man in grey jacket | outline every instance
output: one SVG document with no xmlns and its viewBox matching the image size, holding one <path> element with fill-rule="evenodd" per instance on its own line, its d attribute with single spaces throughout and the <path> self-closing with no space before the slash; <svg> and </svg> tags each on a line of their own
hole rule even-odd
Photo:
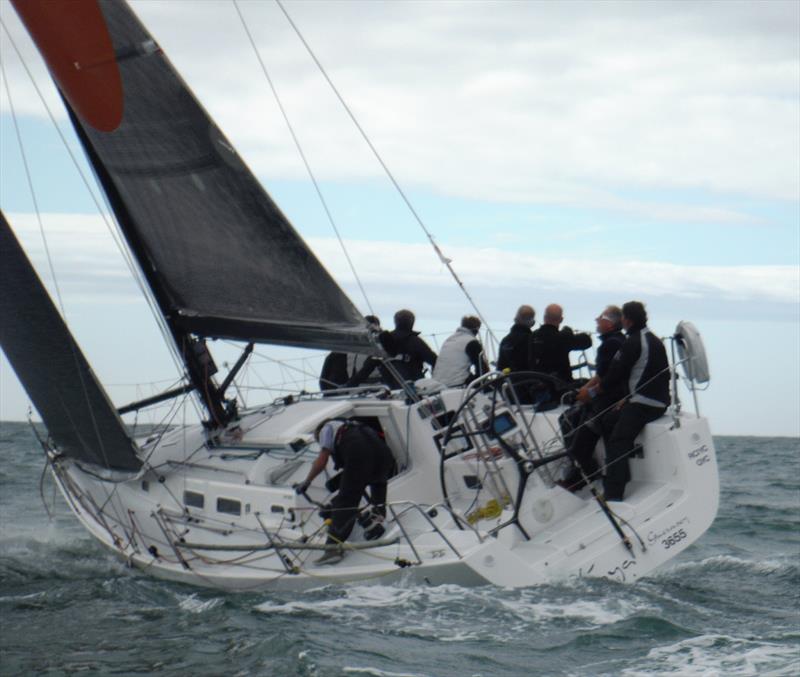
<svg viewBox="0 0 800 677">
<path fill-rule="evenodd" d="M 440 350 L 432 376 L 436 380 L 449 387 L 456 387 L 465 385 L 477 377 L 488 372 L 488 365 L 483 355 L 483 348 L 477 336 L 481 326 L 481 320 L 474 316 L 466 316 L 461 319 L 461 324 L 452 335 L 445 340 Z"/>
</svg>

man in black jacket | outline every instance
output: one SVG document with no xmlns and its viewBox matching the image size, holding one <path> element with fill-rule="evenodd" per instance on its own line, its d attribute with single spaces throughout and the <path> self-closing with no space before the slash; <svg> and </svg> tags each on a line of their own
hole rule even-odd
<svg viewBox="0 0 800 677">
<path fill-rule="evenodd" d="M 320 452 L 312 464 L 306 479 L 295 486 L 296 493 L 305 494 L 314 479 L 326 469 L 330 457 L 334 459 L 334 468 L 342 471 L 338 484 L 337 493 L 329 507 L 331 521 L 327 541 L 327 545 L 342 544 L 350 535 L 358 515 L 358 509 L 365 491 L 369 486 L 369 500 L 375 515 L 385 518 L 386 510 L 387 481 L 395 471 L 395 460 L 388 446 L 376 431 L 367 425 L 351 420 L 326 419 L 316 427 L 315 435 L 320 447 Z M 319 559 L 315 561 L 316 565 L 332 565 L 340 561 L 344 555 L 341 549 L 330 549 Z M 383 533 L 381 529 L 365 535 L 369 541 Z"/>
<path fill-rule="evenodd" d="M 403 309 L 394 314 L 395 329 L 390 332 L 383 332 L 378 336 L 381 343 L 388 354 L 394 358 L 391 363 L 404 381 L 415 381 L 423 377 L 423 369 L 425 362 L 433 368 L 436 364 L 437 356 L 413 328 L 415 320 L 414 314 L 409 310 Z M 393 377 L 389 375 L 387 384 L 395 388 L 400 386 Z"/>
<path fill-rule="evenodd" d="M 502 339 L 499 348 L 497 366 L 498 370 L 525 371 L 531 370 L 532 366 L 532 333 L 531 329 L 535 323 L 535 311 L 530 305 L 522 305 L 518 309 L 514 319 L 514 323 L 511 328 L 508 335 Z"/>
<path fill-rule="evenodd" d="M 630 301 L 622 306 L 622 322 L 627 334 L 627 338 L 613 359 L 606 375 L 594 386 L 584 386 L 578 394 L 578 401 L 587 402 L 599 395 L 614 393 L 619 387 L 627 386 L 628 395 L 605 415 L 602 422 L 604 431 L 608 431 L 606 450 L 606 473 L 604 479 L 604 492 L 606 500 L 619 501 L 623 499 L 625 486 L 630 479 L 628 456 L 634 447 L 636 437 L 646 424 L 662 416 L 671 402 L 669 364 L 663 342 L 647 328 L 647 314 L 643 304 L 637 301 Z"/>
<path fill-rule="evenodd" d="M 591 335 L 584 333 L 574 333 L 570 327 L 566 326 L 558 330 L 563 320 L 563 308 L 557 304 L 549 304 L 545 310 L 543 325 L 533 333 L 533 353 L 535 357 L 534 370 L 555 376 L 567 383 L 573 381 L 569 353 L 572 351 L 589 349 L 592 344 Z"/>
<path fill-rule="evenodd" d="M 331 352 L 326 356 L 320 373 L 319 382 L 320 390 L 323 391 L 336 389 L 344 385 L 348 381 L 347 358 L 347 354 L 339 352 Z"/>
<path fill-rule="evenodd" d="M 530 305 L 522 305 L 518 309 L 512 326 L 508 334 L 501 340 L 498 352 L 497 369 L 501 371 L 520 372 L 531 371 L 533 366 L 532 341 L 532 328 L 535 322 L 535 311 Z M 529 403 L 533 401 L 528 378 L 516 379 L 512 376 L 511 380 L 518 398 L 523 403 Z"/>
<path fill-rule="evenodd" d="M 624 384 L 620 384 L 613 390 L 594 397 L 587 404 L 579 404 L 576 419 L 577 428 L 571 435 L 569 430 L 564 430 L 564 445 L 571 450 L 571 457 L 581 468 L 573 467 L 560 485 L 574 492 L 585 486 L 584 476 L 591 480 L 599 471 L 599 467 L 594 457 L 594 450 L 598 440 L 602 434 L 601 417 L 628 393 Z M 595 320 L 600 342 L 595 359 L 595 374 L 586 385 L 586 389 L 595 389 L 611 367 L 612 361 L 625 340 L 622 330 L 622 310 L 614 305 L 608 305 Z"/>
</svg>

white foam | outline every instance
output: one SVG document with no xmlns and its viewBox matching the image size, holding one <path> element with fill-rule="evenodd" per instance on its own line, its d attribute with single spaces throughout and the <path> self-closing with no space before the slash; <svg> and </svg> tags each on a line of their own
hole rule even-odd
<svg viewBox="0 0 800 677">
<path fill-rule="evenodd" d="M 200 600 L 196 594 L 192 594 L 187 596 L 178 595 L 178 605 L 181 610 L 197 614 L 201 614 L 217 607 L 224 603 L 223 598 L 213 598 L 206 600 Z"/>
<path fill-rule="evenodd" d="M 524 597 L 513 600 L 500 600 L 501 605 L 521 619 L 526 621 L 539 622 L 557 619 L 573 619 L 587 622 L 595 626 L 600 626 L 616 623 L 630 617 L 639 612 L 650 609 L 645 605 L 624 600 L 606 599 L 599 601 L 588 600 L 541 602 L 532 602 Z"/>
<path fill-rule="evenodd" d="M 47 591 L 42 591 L 40 592 L 32 593 L 28 594 L 0 596 L 0 603 L 10 602 L 14 602 L 27 601 L 41 599 L 47 596 Z"/>
<path fill-rule="evenodd" d="M 312 611 L 324 615 L 336 615 L 348 610 L 357 614 L 360 610 L 398 606 L 404 606 L 423 597 L 428 597 L 428 589 L 419 587 L 413 588 L 404 588 L 392 586 L 367 585 L 344 587 L 338 590 L 343 595 L 332 599 L 318 600 L 309 597 L 307 602 L 303 599 L 282 603 L 277 603 L 268 601 L 256 605 L 256 610 L 272 613 L 294 614 L 300 612 Z M 435 604 L 444 600 L 433 600 L 428 598 L 430 602 Z"/>
<path fill-rule="evenodd" d="M 429 677 L 422 673 L 404 673 L 385 671 L 376 668 L 366 667 L 355 667 L 345 666 L 341 669 L 344 673 L 357 674 L 364 674 L 371 675 L 375 677 Z"/>
<path fill-rule="evenodd" d="M 640 665 L 623 670 L 621 674 L 630 677 L 656 674 L 712 677 L 759 677 L 768 675 L 772 677 L 787 677 L 800 674 L 800 658 L 797 647 L 715 634 L 707 634 L 652 649 Z"/>
<path fill-rule="evenodd" d="M 264 601 L 255 606 L 256 610 L 271 614 L 310 614 L 356 623 L 374 618 L 377 609 L 388 612 L 382 622 L 385 627 L 406 635 L 435 639 L 442 642 L 464 643 L 484 640 L 508 643 L 530 631 L 531 625 L 543 625 L 560 621 L 574 627 L 592 628 L 617 623 L 642 612 L 655 613 L 653 607 L 639 599 L 630 600 L 607 596 L 597 599 L 572 598 L 560 587 L 556 590 L 548 589 L 500 591 L 496 588 L 464 588 L 453 584 L 433 587 L 417 585 L 413 586 L 354 585 L 336 589 L 323 589 L 289 601 Z M 482 621 L 475 617 L 475 608 L 482 609 Z"/>
</svg>

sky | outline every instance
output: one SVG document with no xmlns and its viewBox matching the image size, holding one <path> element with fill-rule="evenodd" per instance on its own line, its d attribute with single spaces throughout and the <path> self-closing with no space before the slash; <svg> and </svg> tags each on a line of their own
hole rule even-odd
<svg viewBox="0 0 800 677">
<path fill-rule="evenodd" d="M 423 222 L 452 263 L 498 339 L 509 329 L 517 305 L 530 303 L 540 318 L 547 303 L 562 303 L 567 325 L 590 331 L 604 305 L 636 299 L 646 302 L 653 331 L 669 337 L 680 319 L 699 327 L 709 355 L 713 381 L 698 401 L 715 434 L 800 435 L 800 2 L 350 2 L 305 0 L 284 5 Z M 246 0 L 238 4 L 330 208 L 367 295 L 363 297 L 322 208 L 232 2 L 143 0 L 130 3 L 195 93 L 285 213 L 363 313 L 373 310 L 388 324 L 395 309 L 409 307 L 417 314 L 417 328 L 435 345 L 453 330 L 470 307 L 275 2 Z M 174 382 L 179 373 L 96 205 L 73 164 L 4 30 L 0 44 L 4 75 L 0 93 L 0 204 L 54 296 L 60 295 L 69 325 L 117 405 Z M 54 88 L 7 0 L 0 0 L 0 14 L 79 162 L 85 166 Z M 267 375 L 247 377 L 255 385 L 277 376 L 304 387 L 313 384 L 320 355 L 259 346 L 257 362 Z M 0 359 L 0 421 L 25 419 L 28 401 L 4 357 Z M 53 283 L 11 113 L 13 105 L 57 282 Z M 214 344 L 218 364 L 236 358 L 233 348 Z M 288 358 L 292 367 L 278 372 L 271 359 Z"/>
</svg>

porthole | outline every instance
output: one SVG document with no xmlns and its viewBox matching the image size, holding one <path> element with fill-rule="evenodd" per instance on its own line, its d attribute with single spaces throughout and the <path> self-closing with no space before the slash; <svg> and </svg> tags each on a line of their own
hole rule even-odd
<svg viewBox="0 0 800 677">
<path fill-rule="evenodd" d="M 204 495 L 196 492 L 190 491 L 184 491 L 184 504 L 189 507 L 200 508 L 200 509 L 204 508 Z"/>
<path fill-rule="evenodd" d="M 221 498 L 217 498 L 217 512 L 239 516 L 241 515 L 241 502 L 237 500 L 219 497 Z"/>
</svg>

